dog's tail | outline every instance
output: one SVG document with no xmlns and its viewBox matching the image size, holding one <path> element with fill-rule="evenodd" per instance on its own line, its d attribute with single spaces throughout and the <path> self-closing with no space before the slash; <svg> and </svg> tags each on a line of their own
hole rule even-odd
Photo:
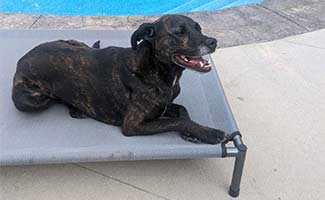
<svg viewBox="0 0 325 200">
<path fill-rule="evenodd" d="M 93 45 L 92 48 L 100 49 L 100 40 L 96 41 Z"/>
</svg>

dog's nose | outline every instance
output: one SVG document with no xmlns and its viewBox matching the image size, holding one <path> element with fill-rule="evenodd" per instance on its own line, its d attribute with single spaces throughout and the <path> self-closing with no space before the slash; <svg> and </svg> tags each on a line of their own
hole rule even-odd
<svg viewBox="0 0 325 200">
<path fill-rule="evenodd" d="M 213 38 L 207 38 L 206 40 L 206 44 L 209 48 L 213 49 L 216 48 L 217 44 L 217 40 Z"/>
</svg>

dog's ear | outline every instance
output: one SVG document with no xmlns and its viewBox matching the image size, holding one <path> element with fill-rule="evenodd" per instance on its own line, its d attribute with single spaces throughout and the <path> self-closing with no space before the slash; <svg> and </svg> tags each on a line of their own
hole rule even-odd
<svg viewBox="0 0 325 200">
<path fill-rule="evenodd" d="M 131 41 L 132 49 L 135 50 L 136 50 L 138 45 L 138 41 L 145 40 L 149 41 L 153 39 L 155 34 L 155 25 L 151 23 L 145 23 L 141 25 L 140 26 L 134 33 L 133 33 L 131 37 Z"/>
</svg>

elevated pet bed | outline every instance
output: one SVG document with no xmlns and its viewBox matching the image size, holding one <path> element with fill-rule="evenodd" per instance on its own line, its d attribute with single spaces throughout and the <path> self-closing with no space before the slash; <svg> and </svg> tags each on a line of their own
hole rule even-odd
<svg viewBox="0 0 325 200">
<path fill-rule="evenodd" d="M 124 137 L 121 133 L 120 128 L 107 125 L 91 119 L 74 119 L 70 117 L 67 108 L 61 105 L 55 105 L 46 111 L 35 113 L 24 113 L 17 111 L 11 100 L 12 79 L 16 68 L 16 63 L 21 56 L 38 44 L 43 42 L 60 39 L 75 39 L 91 45 L 99 39 L 103 47 L 110 46 L 130 46 L 130 31 L 110 30 L 111 31 L 85 30 L 0 30 L 0 60 L 1 64 L 0 83 L 0 165 L 14 165 L 81 162 L 165 159 L 191 159 L 207 157 L 236 157 L 231 187 L 228 194 L 238 197 L 240 184 L 246 151 L 246 147 L 242 142 L 241 137 L 223 90 L 215 68 L 210 73 L 202 74 L 186 70 L 181 80 L 181 93 L 176 102 L 185 106 L 188 110 L 193 120 L 204 125 L 225 130 L 231 139 L 234 147 L 228 147 L 224 144 L 215 145 L 197 144 L 185 141 L 176 133 L 167 133 L 150 136 Z"/>
</svg>

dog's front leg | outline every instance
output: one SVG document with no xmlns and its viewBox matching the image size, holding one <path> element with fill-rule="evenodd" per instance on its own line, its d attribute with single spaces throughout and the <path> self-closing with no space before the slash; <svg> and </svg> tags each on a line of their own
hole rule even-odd
<svg viewBox="0 0 325 200">
<path fill-rule="evenodd" d="M 173 103 L 169 104 L 166 108 L 166 110 L 164 114 L 163 113 L 163 117 L 178 118 L 183 118 L 190 119 L 190 118 L 189 114 L 187 110 L 184 106 L 178 104 Z"/>
<path fill-rule="evenodd" d="M 187 110 L 184 106 L 178 104 L 172 103 L 168 105 L 162 117 L 174 118 L 178 118 L 189 119 L 190 121 L 190 116 Z M 200 143 L 201 141 L 198 137 L 194 136 L 194 135 L 187 132 L 181 132 L 181 137 L 185 140 L 196 143 Z"/>
<path fill-rule="evenodd" d="M 219 130 L 203 126 L 200 125 L 194 122 L 188 117 L 162 118 L 148 119 L 148 116 L 150 116 L 152 111 L 147 109 L 144 109 L 138 106 L 132 106 L 128 111 L 124 119 L 124 122 L 122 128 L 123 134 L 127 136 L 146 135 L 150 135 L 155 134 L 172 131 L 178 131 L 176 132 L 186 133 L 198 138 L 203 142 L 213 144 L 222 142 L 224 139 L 224 132 Z"/>
</svg>

